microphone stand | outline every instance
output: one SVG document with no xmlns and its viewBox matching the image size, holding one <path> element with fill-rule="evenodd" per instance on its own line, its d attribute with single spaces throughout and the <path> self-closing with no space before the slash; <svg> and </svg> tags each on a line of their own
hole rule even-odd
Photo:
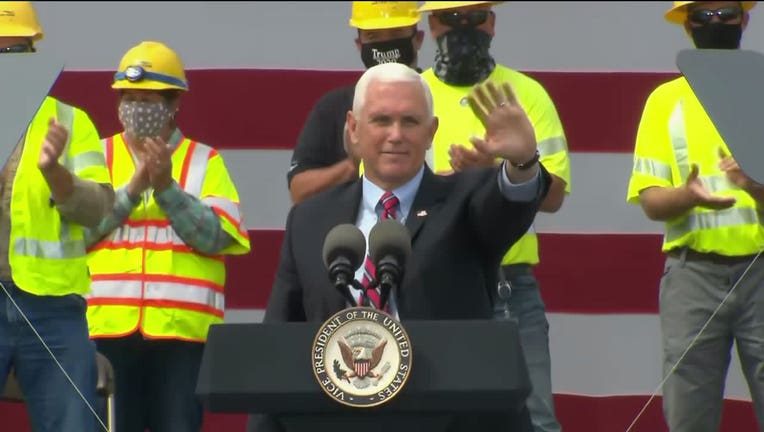
<svg viewBox="0 0 764 432">
<path fill-rule="evenodd" d="M 380 310 L 384 310 L 390 296 L 390 293 L 397 289 L 397 284 L 393 278 L 384 278 L 387 279 L 380 289 Z M 375 281 L 375 287 L 380 284 L 378 281 Z"/>
<path fill-rule="evenodd" d="M 354 288 L 361 291 L 363 300 L 362 299 L 362 303 L 371 304 L 368 295 L 367 288 L 362 285 L 358 280 L 354 279 L 350 284 Z M 361 306 L 354 297 L 351 303 L 355 306 Z M 352 295 L 349 297 L 353 297 Z M 371 288 L 371 283 L 370 286 Z"/>
</svg>

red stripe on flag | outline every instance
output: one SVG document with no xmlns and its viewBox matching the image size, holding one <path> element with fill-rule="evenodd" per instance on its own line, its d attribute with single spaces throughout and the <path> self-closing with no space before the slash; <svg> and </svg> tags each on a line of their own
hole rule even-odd
<svg viewBox="0 0 764 432">
<path fill-rule="evenodd" d="M 599 314 L 620 313 L 658 313 L 658 285 L 662 271 L 664 256 L 660 251 L 661 235 L 596 234 L 539 234 L 541 263 L 535 270 L 549 312 L 595 313 Z M 246 255 L 227 257 L 228 275 L 226 287 L 226 304 L 231 309 L 264 309 L 267 303 L 278 262 L 283 234 L 282 230 L 251 230 L 250 236 L 253 247 L 251 252 Z"/>
<path fill-rule="evenodd" d="M 601 432 L 624 431 L 635 417 L 641 408 L 648 401 L 648 396 L 629 396 L 595 397 L 579 395 L 558 395 L 554 396 L 555 407 L 558 418 L 565 432 Z M 719 432 L 736 432 L 757 430 L 751 402 L 726 399 L 723 404 L 722 424 Z M 220 414 L 206 412 L 202 432 L 227 431 L 245 431 L 247 414 Z M 31 432 L 26 407 L 19 403 L 0 402 L 0 415 L 7 430 L 18 432 Z M 661 398 L 655 398 L 631 431 L 635 432 L 667 432 L 661 409 Z"/>
<path fill-rule="evenodd" d="M 346 71 L 233 69 L 191 70 L 187 73 L 192 89 L 183 99 L 178 121 L 186 135 L 217 148 L 256 149 L 292 149 L 311 108 L 321 95 L 333 88 L 354 83 L 361 72 Z M 580 152 L 631 152 L 643 106 L 651 90 L 659 84 L 677 76 L 672 73 L 626 72 L 527 72 L 545 86 L 555 103 L 567 134 L 570 150 Z M 117 92 L 110 88 L 113 71 L 65 71 L 52 89 L 53 95 L 84 109 L 90 114 L 102 136 L 109 136 L 122 130 L 117 115 Z M 220 95 L 235 94 L 227 103 L 226 109 L 220 109 Z M 257 119 L 257 125 L 266 127 L 251 127 L 253 118 Z"/>
</svg>

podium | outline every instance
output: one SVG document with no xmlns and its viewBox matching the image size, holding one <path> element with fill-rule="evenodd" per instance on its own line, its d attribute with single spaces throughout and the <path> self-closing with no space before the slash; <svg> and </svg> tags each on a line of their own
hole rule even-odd
<svg viewBox="0 0 764 432">
<path fill-rule="evenodd" d="M 262 414 L 260 431 L 303 432 L 350 430 L 375 431 L 457 432 L 483 430 L 530 431 L 530 422 L 525 403 L 531 389 L 516 323 L 512 321 L 460 321 L 402 321 L 412 345 L 412 361 L 410 378 L 400 393 L 385 404 L 368 408 L 349 407 L 332 400 L 319 386 L 311 366 L 311 346 L 322 323 L 220 324 L 211 327 L 203 356 L 196 392 L 209 412 Z"/>
</svg>

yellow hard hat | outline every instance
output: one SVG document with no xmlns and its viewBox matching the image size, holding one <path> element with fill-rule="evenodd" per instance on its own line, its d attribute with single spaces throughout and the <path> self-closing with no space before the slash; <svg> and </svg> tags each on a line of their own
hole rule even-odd
<svg viewBox="0 0 764 432">
<path fill-rule="evenodd" d="M 413 26 L 418 23 L 421 17 L 417 10 L 417 2 L 391 1 L 354 1 L 352 4 L 352 14 L 349 22 L 350 26 L 360 29 L 369 30 L 382 29 Z"/>
<path fill-rule="evenodd" d="M 486 4 L 498 4 L 504 2 L 488 1 L 425 1 L 423 5 L 417 10 L 420 12 L 442 10 L 458 8 L 462 7 Z"/>
<path fill-rule="evenodd" d="M 0 3 L 0 37 L 29 37 L 34 41 L 38 41 L 42 39 L 44 35 L 40 26 L 34 9 L 31 2 L 19 1 L 4 1 Z"/>
<path fill-rule="evenodd" d="M 696 1 L 674 1 L 673 6 L 670 10 L 665 13 L 665 18 L 670 22 L 677 24 L 682 24 L 685 22 L 687 13 L 687 6 L 691 4 L 696 3 Z M 756 1 L 744 1 L 740 2 L 744 11 L 747 11 L 751 9 L 756 5 Z"/>
<path fill-rule="evenodd" d="M 118 70 L 115 74 L 112 88 L 119 89 L 162 90 L 174 89 L 188 91 L 189 87 L 186 79 L 183 64 L 177 53 L 161 42 L 145 41 L 127 51 L 120 61 Z"/>
</svg>

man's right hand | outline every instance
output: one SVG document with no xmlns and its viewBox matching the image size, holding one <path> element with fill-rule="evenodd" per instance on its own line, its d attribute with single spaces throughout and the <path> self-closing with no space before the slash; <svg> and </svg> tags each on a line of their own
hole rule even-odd
<svg viewBox="0 0 764 432">
<path fill-rule="evenodd" d="M 735 197 L 713 195 L 705 187 L 698 177 L 699 171 L 697 164 L 693 164 L 684 186 L 683 186 L 691 196 L 696 206 L 716 210 L 720 210 L 732 207 L 736 201 Z"/>
<path fill-rule="evenodd" d="M 59 164 L 58 160 L 65 148 L 69 132 L 65 127 L 57 122 L 54 118 L 49 118 L 48 129 L 43 143 L 41 149 L 38 164 L 38 168 L 44 173 L 48 172 Z"/>
</svg>

